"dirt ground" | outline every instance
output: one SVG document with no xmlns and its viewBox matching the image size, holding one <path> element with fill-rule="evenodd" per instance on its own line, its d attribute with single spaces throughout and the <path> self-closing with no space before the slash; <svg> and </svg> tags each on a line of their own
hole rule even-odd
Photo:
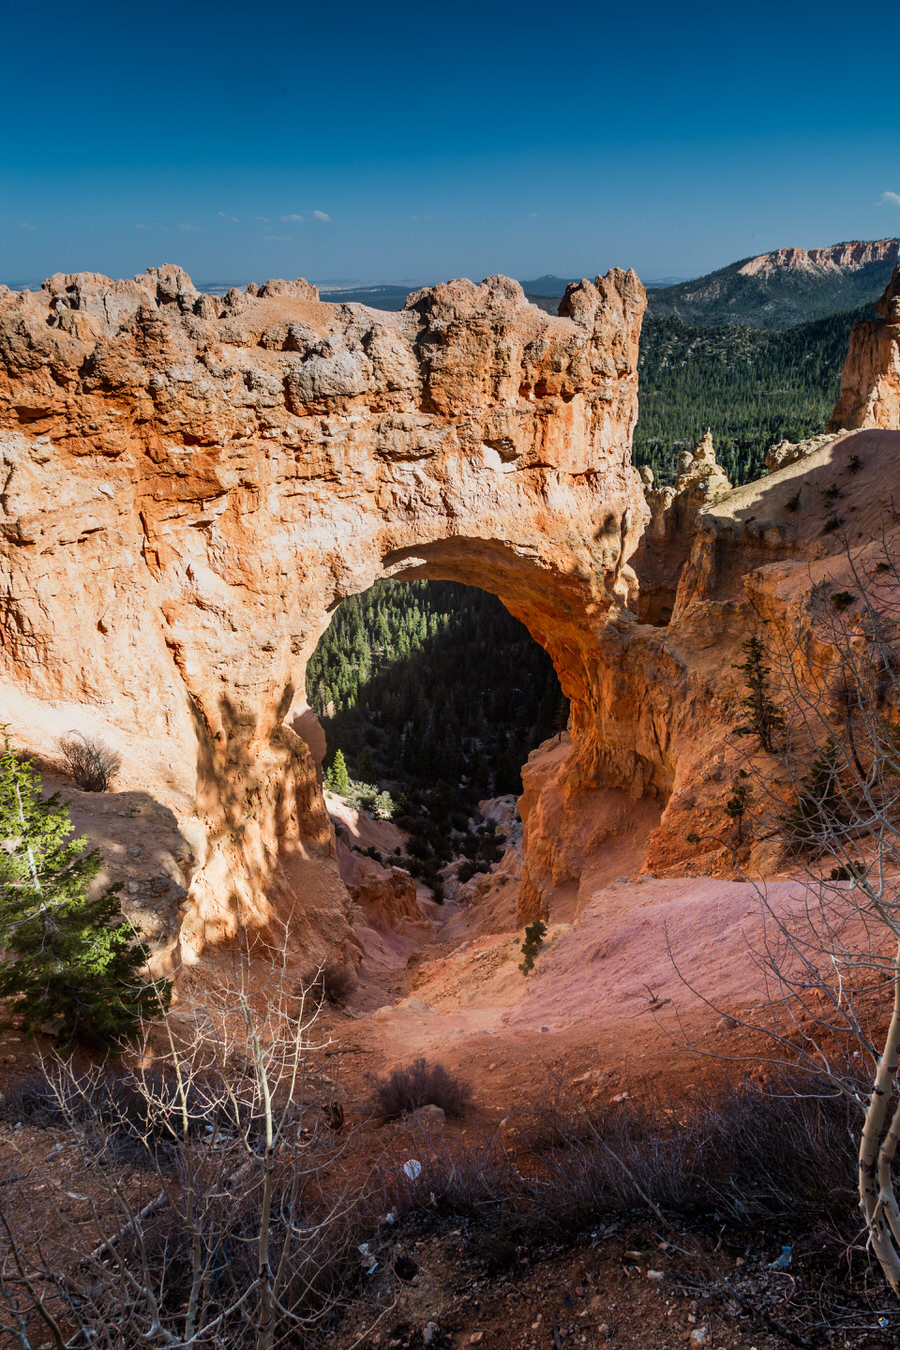
<svg viewBox="0 0 900 1350">
<path fill-rule="evenodd" d="M 595 1110 L 647 1097 L 686 1111 L 727 1074 L 757 1073 L 761 1039 L 743 1027 L 761 998 L 760 970 L 751 958 L 762 936 L 766 910 L 757 886 L 723 879 L 626 876 L 597 886 L 569 921 L 551 923 L 531 975 L 521 973 L 521 935 L 515 927 L 515 889 L 502 869 L 497 882 L 471 886 L 457 903 L 426 906 L 412 936 L 366 931 L 360 987 L 340 1005 L 324 1005 L 316 1029 L 317 1110 L 334 1101 L 343 1109 L 347 1164 L 388 1174 L 418 1152 L 514 1136 L 521 1111 L 554 1095 Z M 872 1349 L 900 1345 L 900 1323 L 876 1270 L 846 1297 L 846 1312 L 829 1329 L 817 1301 L 822 1287 L 842 1284 L 845 1271 L 805 1269 L 800 1258 L 789 1272 L 770 1269 L 779 1247 L 771 1233 L 736 1244 L 720 1231 L 679 1232 L 637 1214 L 583 1234 L 567 1246 L 519 1246 L 503 1231 L 438 1214 L 375 1225 L 356 1289 L 320 1342 L 328 1350 L 461 1350 L 465 1346 L 558 1350 L 568 1346 L 653 1350 L 769 1350 L 784 1342 L 758 1314 L 819 1330 L 810 1344 Z M 25 1177 L 31 1203 L 55 1216 L 61 1239 L 90 1220 L 92 1180 L 77 1171 L 63 1131 L 14 1120 L 0 1101 L 0 1170 Z M 405 1121 L 384 1126 L 372 1110 L 372 1077 L 421 1056 L 440 1062 L 471 1085 L 474 1103 L 460 1121 L 448 1120 L 426 1141 Z M 51 1045 L 8 1031 L 0 1033 L 0 1095 L 28 1076 Z M 797 884 L 780 877 L 766 885 L 766 902 L 786 913 L 797 903 Z M 394 843 L 393 826 L 344 821 L 363 846 Z M 200 990 L 202 972 L 193 972 L 191 987 Z M 692 972 L 692 990 L 678 971 Z"/>
</svg>

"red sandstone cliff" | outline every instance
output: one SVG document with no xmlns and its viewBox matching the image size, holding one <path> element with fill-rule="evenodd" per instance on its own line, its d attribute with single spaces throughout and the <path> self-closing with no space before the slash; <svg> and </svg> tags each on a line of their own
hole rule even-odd
<svg viewBox="0 0 900 1350">
<path fill-rule="evenodd" d="M 52 277 L 37 294 L 0 291 L 0 707 L 67 729 L 88 722 L 115 740 L 147 790 L 173 808 L 196 859 L 181 936 L 182 956 L 233 932 L 240 921 L 263 929 L 284 918 L 311 961 L 348 939 L 346 899 L 338 881 L 333 841 L 308 748 L 293 723 L 302 703 L 305 662 L 339 601 L 384 576 L 426 576 L 466 581 L 494 591 L 551 652 L 573 705 L 572 782 L 608 771 L 608 757 L 597 738 L 596 633 L 609 609 L 634 588 L 628 564 L 647 513 L 629 452 L 636 411 L 637 343 L 645 296 L 635 275 L 617 271 L 570 288 L 555 319 L 528 304 L 518 283 L 497 277 L 478 285 L 459 280 L 413 295 L 399 315 L 321 303 L 308 283 L 276 281 L 216 298 L 198 294 L 181 269 L 164 266 L 127 283 L 88 274 Z"/>
<path fill-rule="evenodd" d="M 527 780 L 521 921 L 590 885 L 596 851 L 628 832 L 627 865 L 688 875 L 722 865 L 721 851 L 688 838 L 722 835 L 724 798 L 742 751 L 731 735 L 742 690 L 732 667 L 759 615 L 802 644 L 816 644 L 815 587 L 842 583 L 846 546 L 839 532 L 823 533 L 825 493 L 836 483 L 852 551 L 869 549 L 888 517 L 900 432 L 874 429 L 824 442 L 759 482 L 730 492 L 707 445 L 685 465 L 680 489 L 653 504 L 655 525 L 636 552 L 649 511 L 630 463 L 642 290 L 634 275 L 619 272 L 570 288 L 555 319 L 528 305 L 515 281 L 455 282 L 416 294 L 400 315 L 321 303 L 306 282 L 271 282 L 217 299 L 197 295 L 184 273 L 165 267 L 127 284 L 90 276 L 53 278 L 37 296 L 0 291 L 0 596 L 0 711 L 5 721 L 106 730 L 149 794 L 172 809 L 194 855 L 179 952 L 187 957 L 246 923 L 265 929 L 284 918 L 309 963 L 351 944 L 349 900 L 339 881 L 333 839 L 300 723 L 305 663 L 339 600 L 384 576 L 440 577 L 476 584 L 497 593 L 551 654 L 572 704 L 571 749 Z M 851 346 L 855 397 L 874 427 L 895 426 L 897 278 L 882 303 L 878 343 Z"/>
<path fill-rule="evenodd" d="M 852 330 L 848 355 L 842 372 L 841 395 L 831 420 L 831 430 L 866 428 L 900 429 L 900 265 L 894 271 L 891 281 L 876 306 L 877 318 L 855 324 Z"/>
<path fill-rule="evenodd" d="M 796 271 L 822 275 L 830 273 L 851 272 L 875 263 L 888 262 L 900 262 L 900 239 L 891 238 L 875 241 L 853 241 L 808 250 L 796 247 L 782 248 L 750 259 L 739 270 L 740 275 L 769 277 L 784 271 Z"/>
</svg>

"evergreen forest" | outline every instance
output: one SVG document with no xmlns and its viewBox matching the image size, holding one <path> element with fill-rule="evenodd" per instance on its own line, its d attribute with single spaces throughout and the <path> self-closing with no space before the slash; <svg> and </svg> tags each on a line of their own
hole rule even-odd
<svg viewBox="0 0 900 1350">
<path fill-rule="evenodd" d="M 307 698 L 327 732 L 329 770 L 338 749 L 343 753 L 351 781 L 385 789 L 394 801 L 393 819 L 414 835 L 410 851 L 419 853 L 420 873 L 432 881 L 438 866 L 459 851 L 478 799 L 522 791 L 520 770 L 530 751 L 566 722 L 567 710 L 550 657 L 492 594 L 452 582 L 380 582 L 362 595 L 347 598 L 338 609 L 307 668 Z"/>
<path fill-rule="evenodd" d="M 862 308 L 774 331 L 734 324 L 720 327 L 693 327 L 677 317 L 645 318 L 639 354 L 639 417 L 634 440 L 634 463 L 652 467 L 657 482 L 673 482 L 679 453 L 695 446 L 709 425 L 712 429 L 717 459 L 734 485 L 762 476 L 766 449 L 781 439 L 797 441 L 825 430 L 840 392 L 840 377 L 852 324 L 870 312 Z"/>
</svg>

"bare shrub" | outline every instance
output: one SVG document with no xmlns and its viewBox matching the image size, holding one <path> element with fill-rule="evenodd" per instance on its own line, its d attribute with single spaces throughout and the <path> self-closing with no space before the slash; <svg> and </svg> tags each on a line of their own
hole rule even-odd
<svg viewBox="0 0 900 1350">
<path fill-rule="evenodd" d="M 359 1267 L 358 1244 L 373 1231 L 366 1184 L 341 1167 L 346 1143 L 322 1119 L 323 1075 L 316 1065 L 315 1020 L 319 1001 L 306 992 L 298 1003 L 285 956 L 279 970 L 247 953 L 230 979 L 206 987 L 203 1012 L 166 1015 L 127 1064 L 86 1068 L 58 1058 L 20 1086 L 3 1109 L 63 1133 L 67 1168 L 90 1203 L 89 1216 L 71 1219 L 34 1201 L 36 1193 L 59 1185 L 46 1170 L 19 1165 L 3 1189 L 0 1205 L 0 1329 L 12 1344 L 90 1345 L 98 1350 L 190 1350 L 272 1350 L 278 1344 L 303 1344 L 314 1325 L 330 1314 Z"/>
<path fill-rule="evenodd" d="M 817 1224 L 828 1215 L 846 1236 L 856 1230 L 852 1106 L 820 1080 L 793 1073 L 763 1087 L 752 1083 L 729 1085 L 686 1111 L 660 1102 L 628 1103 L 596 1115 L 562 1095 L 538 1104 L 520 1115 L 514 1146 L 499 1132 L 482 1141 L 450 1140 L 423 1160 L 423 1172 L 412 1180 L 401 1171 L 391 1175 L 386 1200 L 396 1214 L 443 1212 L 490 1224 L 491 1233 L 521 1241 L 571 1238 L 604 1219 L 657 1208 L 670 1214 L 718 1217 L 740 1230 L 766 1224 Z"/>
<path fill-rule="evenodd" d="M 73 1061 L 49 1062 L 10 1089 L 0 1106 L 0 1119 L 42 1126 L 59 1126 L 73 1128 L 85 1145 L 91 1140 L 96 1154 L 137 1166 L 153 1167 L 169 1165 L 171 1151 L 185 1133 L 192 1138 L 222 1125 L 222 1108 L 216 1097 L 215 1084 L 189 1081 L 178 1084 L 177 1076 L 163 1067 L 152 1067 L 137 1075 L 119 1060 L 78 1069 Z M 255 1121 L 244 1117 L 243 1126 L 252 1132 Z"/>
<path fill-rule="evenodd" d="M 448 1116 L 460 1117 L 471 1100 L 472 1092 L 469 1085 L 455 1077 L 440 1063 L 431 1064 L 424 1058 L 419 1058 L 407 1067 L 393 1069 L 386 1077 L 373 1079 L 373 1102 L 378 1114 L 386 1120 L 393 1120 L 414 1112 L 426 1105 L 439 1106 Z"/>
<path fill-rule="evenodd" d="M 121 757 L 96 737 L 88 737 L 79 732 L 71 732 L 58 743 L 64 762 L 76 785 L 80 790 L 88 792 L 104 792 L 109 790 L 121 767 Z"/>
</svg>

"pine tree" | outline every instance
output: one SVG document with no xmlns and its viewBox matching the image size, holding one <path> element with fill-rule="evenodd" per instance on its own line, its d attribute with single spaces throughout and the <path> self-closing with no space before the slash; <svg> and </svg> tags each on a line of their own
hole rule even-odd
<svg viewBox="0 0 900 1350">
<path fill-rule="evenodd" d="M 847 802 L 841 784 L 841 754 L 835 741 L 831 737 L 815 758 L 808 773 L 797 789 L 795 801 L 784 821 L 793 842 L 814 854 L 825 852 L 831 847 L 836 836 L 840 837 L 847 824 Z"/>
<path fill-rule="evenodd" d="M 6 738 L 0 760 L 0 944 L 7 956 L 0 966 L 0 998 L 12 1000 L 7 1008 L 27 1030 L 50 1021 L 64 1042 L 82 1041 L 110 1048 L 136 1032 L 143 1018 L 156 1016 L 167 1007 L 171 989 L 167 982 L 142 983 L 137 974 L 149 955 L 121 911 L 117 885 L 91 899 L 89 886 L 101 870 L 104 861 L 97 850 L 85 851 L 85 838 L 75 838 L 67 807 L 56 794 L 43 801 L 38 774 L 29 762 L 15 754 Z"/>
<path fill-rule="evenodd" d="M 365 744 L 356 761 L 355 769 L 357 778 L 363 782 L 372 783 L 376 781 L 377 775 L 373 760 L 371 748 Z"/>
<path fill-rule="evenodd" d="M 747 720 L 734 728 L 735 734 L 743 736 L 756 736 L 765 752 L 772 753 L 775 748 L 777 733 L 783 729 L 785 724 L 783 715 L 771 696 L 769 682 L 770 668 L 766 663 L 764 645 L 758 636 L 754 636 L 743 642 L 744 662 L 733 668 L 744 673 L 748 696 L 741 702 L 747 714 Z"/>
<path fill-rule="evenodd" d="M 527 976 L 534 967 L 536 957 L 542 945 L 547 929 L 546 923 L 539 919 L 526 926 L 521 949 L 524 958 L 518 969 Z"/>
<path fill-rule="evenodd" d="M 330 784 L 332 791 L 341 796 L 346 796 L 349 791 L 350 783 L 348 771 L 342 750 L 338 749 L 333 760 L 330 773 Z"/>
</svg>

